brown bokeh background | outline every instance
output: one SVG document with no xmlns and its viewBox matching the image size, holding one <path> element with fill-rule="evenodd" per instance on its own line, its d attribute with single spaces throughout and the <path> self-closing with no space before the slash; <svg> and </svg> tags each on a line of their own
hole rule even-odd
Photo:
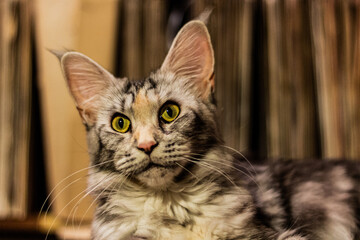
<svg viewBox="0 0 360 240">
<path fill-rule="evenodd" d="M 88 162 L 85 131 L 65 84 L 58 61 L 48 50 L 74 50 L 86 54 L 118 77 L 126 76 L 132 79 L 144 78 L 160 65 L 174 36 L 184 23 L 197 17 L 206 10 L 212 9 L 208 24 L 216 59 L 216 95 L 218 102 L 220 127 L 227 144 L 245 155 L 253 162 L 283 158 L 304 159 L 360 159 L 360 2 L 354 0 L 182 0 L 3 0 L 0 3 L 0 216 L 0 239 L 35 239 L 48 231 L 65 239 L 87 239 L 93 208 L 93 199 L 85 194 Z M 37 215 L 45 201 L 42 213 Z M 50 198 L 45 202 L 46 196 L 51 193 Z"/>
</svg>

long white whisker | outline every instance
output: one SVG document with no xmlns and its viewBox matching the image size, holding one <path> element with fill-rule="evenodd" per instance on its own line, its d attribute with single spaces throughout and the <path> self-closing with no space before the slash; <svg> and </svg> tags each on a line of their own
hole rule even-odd
<svg viewBox="0 0 360 240">
<path fill-rule="evenodd" d="M 38 215 L 38 219 L 39 219 L 44 208 L 46 203 L 47 203 L 49 199 L 55 190 L 65 181 L 75 175 L 86 170 L 88 170 L 102 165 L 110 162 L 114 160 L 110 160 L 108 161 L 107 161 L 94 165 L 84 168 L 81 169 L 71 174 L 63 179 L 58 183 L 55 185 L 46 198 L 43 203 Z M 48 211 L 49 207 L 50 209 L 50 205 L 47 210 Z"/>
<path fill-rule="evenodd" d="M 78 226 L 78 230 L 81 225 L 83 221 L 85 216 L 90 209 L 91 207 L 99 198 L 107 189 L 107 188 L 111 186 L 111 184 L 110 184 L 99 194 L 98 194 L 96 198 L 95 198 L 87 209 L 80 221 L 79 225 Z M 121 182 L 120 182 L 116 184 L 114 184 L 113 188 L 109 191 L 113 192 L 115 188 L 119 187 L 120 188 L 126 180 L 128 177 L 128 175 L 125 175 Z"/>
<path fill-rule="evenodd" d="M 80 177 L 76 179 L 68 184 L 63 188 L 62 188 L 60 192 L 59 192 L 54 196 L 46 210 L 44 215 L 47 216 L 48 213 L 51 207 L 58 197 L 67 189 L 72 185 L 81 180 L 85 178 L 85 176 L 81 176 L 83 177 Z"/>
<path fill-rule="evenodd" d="M 72 216 L 72 226 L 74 229 L 75 223 L 75 216 L 76 212 L 78 209 L 78 207 L 83 200 L 88 196 L 89 196 L 92 191 L 87 191 L 86 194 L 79 199 L 75 205 L 71 210 L 69 216 L 73 215 Z M 85 213 L 83 215 L 82 219 L 86 214 L 93 204 L 93 202 L 97 200 L 102 193 L 109 187 L 113 184 L 112 183 L 111 181 L 102 191 L 96 198 L 95 200 L 93 199 L 91 204 L 87 209 Z M 92 190 L 93 190 L 100 185 L 98 184 L 97 184 Z M 67 226 L 69 218 L 68 217 L 65 226 Z M 80 224 L 79 223 L 78 230 L 80 226 Z"/>
<path fill-rule="evenodd" d="M 57 214 L 49 228 L 46 235 L 45 240 L 47 240 L 48 237 L 50 232 L 54 225 L 56 221 L 60 215 L 72 202 L 86 191 L 87 190 L 85 190 L 81 192 L 77 195 L 63 207 L 61 211 Z M 92 190 L 89 191 L 92 191 L 102 183 L 102 182 L 103 181 L 99 181 L 99 185 L 98 183 Z M 106 175 L 108 176 L 103 177 L 103 179 L 101 180 L 103 180 L 111 174 Z"/>
<path fill-rule="evenodd" d="M 256 170 L 249 160 L 239 151 L 231 147 L 224 145 L 220 145 L 220 146 L 228 149 L 233 151 L 234 152 L 238 154 L 244 159 L 245 159 L 245 160 L 249 165 L 255 173 L 256 174 L 257 174 Z"/>
<path fill-rule="evenodd" d="M 188 169 L 177 162 L 174 163 L 189 173 L 193 176 L 199 181 L 201 180 L 194 174 L 189 170 Z"/>
<path fill-rule="evenodd" d="M 79 229 L 82 223 L 85 216 L 90 209 L 91 207 L 95 202 L 108 188 L 109 187 L 114 183 L 110 182 L 109 185 L 104 188 L 100 194 L 97 194 L 97 196 L 88 207 L 85 213 L 84 213 L 78 226 L 78 230 Z M 72 225 L 74 228 L 75 224 L 75 215 L 79 205 L 86 197 L 90 195 L 90 193 L 95 189 L 91 189 L 93 190 L 87 191 L 87 192 L 76 204 L 72 209 L 72 210 L 74 209 L 73 213 L 72 214 Z M 99 184 L 95 186 L 95 188 L 99 186 Z M 116 185 L 112 188 L 114 189 L 114 187 L 118 184 L 114 184 Z M 67 222 L 68 222 L 67 220 L 66 224 L 67 226 Z M 71 215 L 71 211 L 70 214 L 68 215 Z"/>
<path fill-rule="evenodd" d="M 220 169 L 208 163 L 199 161 L 192 160 L 190 157 L 185 157 L 184 155 L 184 158 L 188 161 L 204 166 L 209 168 L 210 169 L 214 170 L 219 173 L 223 176 L 231 183 L 236 187 L 238 187 L 235 183 L 230 177 L 229 175 L 225 173 Z"/>
<path fill-rule="evenodd" d="M 188 156 L 197 157 L 199 157 L 203 159 L 209 159 L 207 155 L 205 154 L 191 153 L 189 154 L 188 155 Z M 231 161 L 231 163 L 234 167 L 235 166 L 244 167 L 251 176 L 253 176 L 251 172 L 252 171 L 250 171 L 242 165 L 239 163 L 235 161 Z M 214 159 L 210 159 L 217 162 L 219 161 L 215 159 Z M 226 161 L 229 162 L 230 162 L 230 161 Z"/>
<path fill-rule="evenodd" d="M 221 162 L 221 164 L 231 168 L 232 169 L 233 169 L 239 172 L 244 175 L 250 179 L 259 187 L 259 186 L 254 176 L 249 172 L 249 174 L 248 174 L 242 170 L 236 167 L 231 164 L 225 162 Z M 218 161 L 214 159 L 207 158 L 203 159 L 206 161 L 218 163 Z M 187 156 L 190 157 L 194 160 L 202 161 L 202 159 L 199 159 L 191 156 Z"/>
</svg>

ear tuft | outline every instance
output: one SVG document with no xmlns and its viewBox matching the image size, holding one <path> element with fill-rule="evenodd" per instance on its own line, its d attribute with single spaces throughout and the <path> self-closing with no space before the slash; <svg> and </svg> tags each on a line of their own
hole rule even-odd
<svg viewBox="0 0 360 240">
<path fill-rule="evenodd" d="M 58 50 L 52 49 L 47 49 L 48 51 L 57 57 L 60 62 L 62 57 L 67 51 Z"/>
<path fill-rule="evenodd" d="M 185 78 L 194 89 L 202 97 L 207 98 L 214 88 L 214 54 L 208 30 L 203 22 L 196 20 L 188 23 L 181 29 L 174 40 L 170 49 L 161 67 L 161 71 L 169 71 L 180 77 Z"/>
</svg>

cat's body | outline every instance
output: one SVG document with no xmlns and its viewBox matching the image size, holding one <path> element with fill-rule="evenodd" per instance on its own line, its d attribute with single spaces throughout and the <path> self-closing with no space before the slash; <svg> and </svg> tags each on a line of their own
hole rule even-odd
<svg viewBox="0 0 360 240">
<path fill-rule="evenodd" d="M 152 191 L 145 187 L 140 189 L 138 185 L 123 183 L 121 188 L 107 192 L 102 192 L 94 223 L 94 228 L 95 239 L 124 239 L 131 239 L 130 236 L 148 239 L 189 239 L 193 240 L 202 239 L 307 239 L 346 240 L 359 239 L 359 199 L 360 191 L 359 187 L 360 171 L 359 165 L 339 161 L 329 162 L 305 162 L 281 161 L 269 166 L 255 166 L 250 172 L 248 163 L 236 164 L 229 168 L 225 167 L 220 168 L 228 175 L 216 174 L 201 181 L 195 178 L 174 186 L 165 191 Z M 98 184 L 105 176 L 101 173 L 93 175 L 96 180 L 91 186 Z M 101 186 L 96 195 L 103 190 Z M 245 171 L 246 176 L 239 171 Z M 106 180 L 103 186 L 108 186 Z M 228 159 L 235 159 L 231 155 Z"/>
<path fill-rule="evenodd" d="M 89 58 L 76 52 L 69 52 L 60 56 L 63 70 L 83 121 L 87 129 L 88 143 L 92 167 L 89 176 L 89 192 L 93 193 L 97 206 L 93 227 L 93 239 L 119 240 L 141 239 L 204 240 L 227 239 L 275 239 L 284 240 L 337 239 L 350 240 L 359 238 L 360 180 L 360 164 L 345 162 L 323 162 L 313 161 L 309 163 L 282 161 L 265 166 L 253 166 L 233 150 L 223 145 L 218 131 L 216 107 L 213 100 L 214 78 L 213 70 L 214 60 L 210 39 L 205 26 L 200 21 L 193 21 L 185 26 L 177 36 L 161 68 L 146 79 L 139 81 L 131 81 L 127 79 L 117 79 Z"/>
</svg>

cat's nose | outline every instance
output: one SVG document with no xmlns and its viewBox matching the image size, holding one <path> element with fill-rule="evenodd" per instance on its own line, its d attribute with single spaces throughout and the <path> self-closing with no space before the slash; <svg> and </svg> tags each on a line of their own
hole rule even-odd
<svg viewBox="0 0 360 240">
<path fill-rule="evenodd" d="M 158 144 L 155 140 L 152 140 L 148 141 L 140 142 L 137 147 L 140 150 L 146 152 L 144 153 L 150 154 L 152 151 Z"/>
</svg>

